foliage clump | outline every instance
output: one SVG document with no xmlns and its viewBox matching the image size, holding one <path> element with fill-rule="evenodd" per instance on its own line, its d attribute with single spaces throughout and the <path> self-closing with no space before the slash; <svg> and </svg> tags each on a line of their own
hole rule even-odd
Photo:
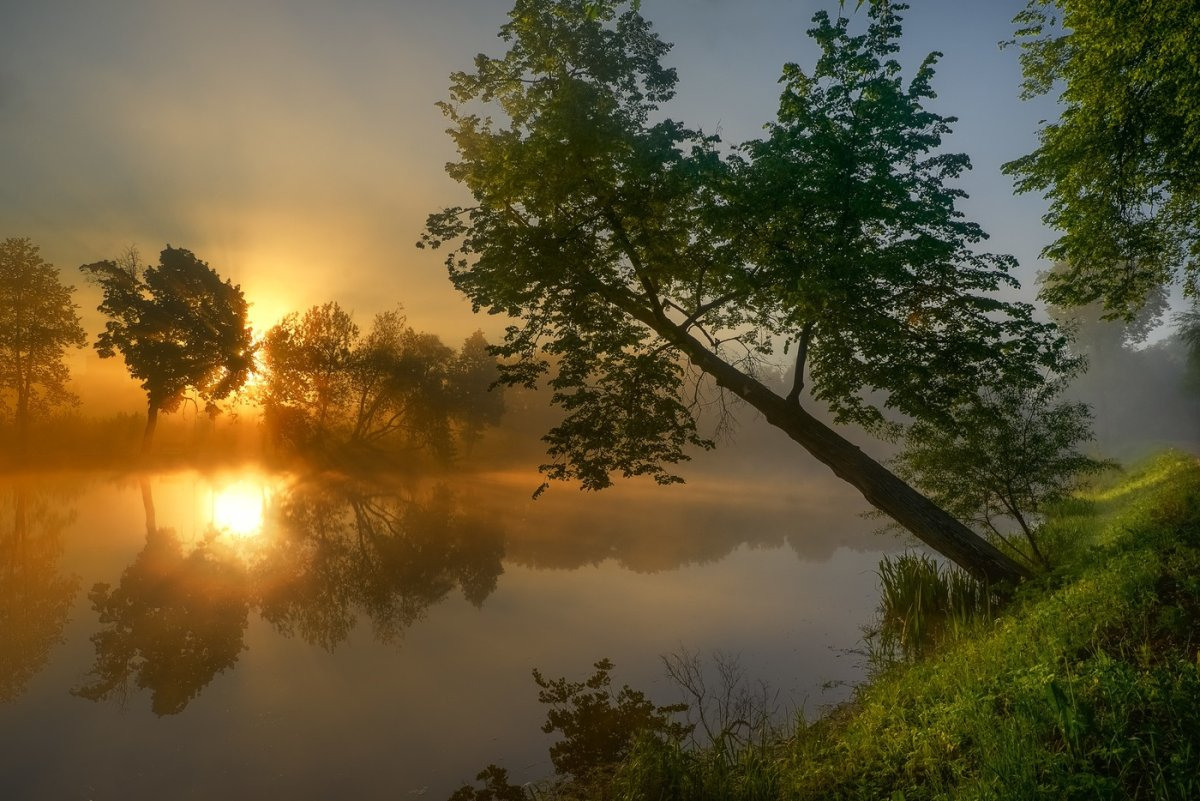
<svg viewBox="0 0 1200 801">
<path fill-rule="evenodd" d="M 1016 18 L 1026 98 L 1061 90 L 1061 118 L 1042 123 L 1037 150 L 1004 166 L 1017 179 L 1017 190 L 1043 192 L 1051 205 L 1043 220 L 1061 233 L 1043 255 L 1067 262 L 1066 269 L 1052 276 L 1042 295 L 1055 305 L 1081 305 L 1100 300 L 1109 316 L 1132 319 L 1157 289 L 1177 283 L 1194 296 L 1200 289 L 1200 59 L 1195 58 L 1200 19 L 1193 0 L 1032 0 Z"/>
<path fill-rule="evenodd" d="M 504 408 L 501 393 L 489 391 L 499 372 L 481 332 L 470 336 L 457 354 L 434 335 L 414 330 L 399 311 L 380 312 L 365 335 L 341 305 L 331 302 L 286 317 L 266 334 L 262 350 L 264 376 L 259 394 L 267 425 L 277 443 L 303 454 L 320 455 L 346 449 L 360 453 L 365 450 L 423 448 L 445 458 L 455 452 L 456 438 L 470 448 L 486 427 L 497 424 Z"/>
<path fill-rule="evenodd" d="M 1094 475 L 1116 466 L 1113 462 L 1095 458 L 1081 449 L 1093 437 L 1089 406 L 1060 399 L 1071 374 L 1033 385 L 1007 385 L 989 388 L 955 406 L 945 420 L 917 420 L 908 430 L 903 449 L 895 460 L 897 471 L 957 518 L 972 525 L 1024 563 L 1041 570 L 1050 566 L 1051 560 L 1040 544 L 1037 529 L 1047 509 L 1062 501 Z"/>
<path fill-rule="evenodd" d="M 159 412 L 171 413 L 180 407 L 189 391 L 205 402 L 207 411 L 216 413 L 217 403 L 241 388 L 253 368 L 254 346 L 248 320 L 248 305 L 240 286 L 220 277 L 214 269 L 186 249 L 167 246 L 160 254 L 158 265 L 144 265 L 134 249 L 122 258 L 84 265 L 80 268 L 103 290 L 103 300 L 98 308 L 108 319 L 94 346 L 101 358 L 111 358 L 120 352 L 131 374 L 146 392 L 148 412 L 143 447 L 150 448 Z"/>
</svg>

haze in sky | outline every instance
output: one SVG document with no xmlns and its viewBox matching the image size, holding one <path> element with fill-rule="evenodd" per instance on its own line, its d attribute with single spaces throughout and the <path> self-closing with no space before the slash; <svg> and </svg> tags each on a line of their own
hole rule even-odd
<svg viewBox="0 0 1200 801">
<path fill-rule="evenodd" d="M 255 328 L 262 332 L 287 312 L 335 299 L 365 322 L 376 312 L 403 304 L 411 324 L 454 343 L 478 327 L 495 338 L 503 321 L 475 315 L 446 279 L 441 254 L 414 248 L 428 212 L 466 199 L 442 168 L 455 155 L 436 102 L 445 97 L 449 72 L 470 67 L 475 53 L 501 54 L 504 48 L 496 33 L 511 5 L 505 0 L 348 0 L 336 3 L 295 0 L 180 2 L 125 0 L 103 3 L 5 0 L 0 43 L 0 149 L 5 164 L 0 189 L 0 236 L 29 236 L 76 287 L 88 331 L 98 330 L 97 292 L 83 283 L 77 265 L 117 256 L 133 244 L 151 261 L 166 244 L 188 248 L 246 291 Z M 1032 298 L 1039 250 L 1051 237 L 1039 221 L 1045 205 L 1039 197 L 1015 197 L 999 165 L 1032 149 L 1037 121 L 1055 114 L 1049 101 L 1020 102 L 1017 51 L 1000 49 L 1022 0 L 918 0 L 906 14 L 903 61 L 910 68 L 934 48 L 944 52 L 935 81 L 938 111 L 960 117 L 948 147 L 971 154 L 975 168 L 961 185 L 971 194 L 963 209 L 993 235 L 987 249 L 1018 256 L 1024 297 Z M 680 75 L 679 95 L 664 113 L 735 143 L 756 136 L 775 113 L 780 69 L 787 60 L 811 67 L 816 50 L 805 34 L 814 11 L 839 7 L 831 0 L 645 0 L 642 10 L 674 48 L 666 60 Z M 73 369 L 86 376 L 127 382 L 115 365 L 80 354 Z"/>
</svg>

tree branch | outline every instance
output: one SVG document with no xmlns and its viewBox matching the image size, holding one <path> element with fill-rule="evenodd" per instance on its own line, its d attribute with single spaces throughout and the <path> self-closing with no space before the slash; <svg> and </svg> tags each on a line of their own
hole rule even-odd
<svg viewBox="0 0 1200 801">
<path fill-rule="evenodd" d="M 787 402 L 799 404 L 799 397 L 805 385 L 804 374 L 809 346 L 814 328 L 814 322 L 808 321 L 803 325 L 797 349 L 794 380 L 791 389 L 786 397 Z"/>
<path fill-rule="evenodd" d="M 618 240 L 625 254 L 629 259 L 657 318 L 665 322 L 667 319 L 657 289 L 645 269 L 645 265 L 629 237 L 620 218 L 609 205 L 605 210 L 605 216 Z"/>
</svg>

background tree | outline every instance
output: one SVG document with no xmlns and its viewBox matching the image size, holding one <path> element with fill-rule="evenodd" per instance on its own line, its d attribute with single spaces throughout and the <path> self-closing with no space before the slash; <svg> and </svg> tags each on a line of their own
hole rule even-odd
<svg viewBox="0 0 1200 801">
<path fill-rule="evenodd" d="M 83 347 L 87 342 L 72 296 L 73 288 L 62 284 L 57 269 L 41 259 L 38 248 L 28 238 L 9 238 L 0 243 L 0 412 L 7 401 L 11 403 L 21 449 L 27 445 L 29 425 L 34 416 L 56 406 L 78 403 L 76 396 L 67 389 L 69 371 L 63 359 L 67 347 Z"/>
<path fill-rule="evenodd" d="M 1200 301 L 1189 309 L 1179 314 L 1176 321 L 1178 335 L 1187 349 L 1187 379 L 1194 389 L 1200 389 Z"/>
<path fill-rule="evenodd" d="M 1051 203 L 1044 220 L 1062 234 L 1043 253 L 1070 265 L 1043 289 L 1046 300 L 1063 306 L 1101 301 L 1110 316 L 1133 317 L 1156 287 L 1181 282 L 1190 295 L 1200 289 L 1200 62 L 1196 55 L 1200 17 L 1192 0 L 1033 0 L 1017 18 L 1026 99 L 1061 88 L 1061 119 L 1041 125 L 1037 150 L 1004 166 L 1017 180 L 1018 191 L 1043 191 Z"/>
<path fill-rule="evenodd" d="M 265 373 L 263 403 L 266 422 L 281 439 L 294 445 L 321 446 L 334 426 L 342 424 L 341 417 L 353 394 L 351 386 L 353 355 L 361 334 L 350 315 L 334 302 L 309 308 L 302 316 L 291 313 L 269 330 L 263 340 L 262 359 Z"/>
<path fill-rule="evenodd" d="M 354 422 L 350 442 L 355 445 L 370 445 L 391 439 L 402 444 L 421 446 L 443 457 L 449 457 L 454 449 L 450 419 L 454 411 L 450 395 L 450 374 L 454 353 L 436 335 L 416 331 L 406 325 L 403 316 L 396 312 L 377 314 L 370 331 L 357 352 L 355 361 L 356 391 Z"/>
<path fill-rule="evenodd" d="M 823 52 L 811 77 L 793 64 L 784 69 L 779 117 L 766 139 L 745 144 L 737 157 L 725 157 L 715 141 L 663 117 L 659 107 L 672 97 L 676 75 L 659 62 L 667 48 L 636 10 L 614 0 L 518 0 L 500 34 L 511 46 L 501 59 L 478 55 L 474 72 L 452 75 L 451 101 L 443 104 L 461 158 L 447 170 L 473 193 L 475 204 L 430 215 L 423 245 L 457 244 L 446 260 L 453 283 L 479 307 L 517 318 L 497 352 L 514 360 L 502 367 L 505 382 L 531 386 L 555 364 L 549 384 L 567 417 L 547 435 L 550 478 L 576 478 L 590 489 L 607 486 L 612 474 L 649 475 L 662 484 L 680 480 L 665 468 L 686 458 L 687 447 L 708 447 L 682 394 L 688 379 L 684 359 L 750 405 L 921 539 L 982 578 L 1015 579 L 1023 569 L 807 412 L 799 402 L 805 389 L 844 420 L 882 426 L 884 414 L 864 393 L 907 415 L 933 419 L 988 378 L 1030 385 L 1061 357 L 1062 340 L 1050 328 L 1033 322 L 1030 306 L 1000 302 L 992 292 L 1012 282 L 1013 259 L 976 252 L 984 233 L 954 208 L 961 191 L 945 185 L 968 167 L 967 157 L 938 150 L 951 121 L 926 110 L 935 55 L 929 56 L 906 86 L 896 60 L 900 3 L 871 3 L 867 32 L 852 36 L 847 19 L 817 14 L 811 32 Z M 781 339 L 795 346 L 797 382 L 785 398 L 755 379 L 754 370 Z M 477 103 L 496 105 L 498 117 L 474 114 Z"/>
<path fill-rule="evenodd" d="M 1144 303 L 1134 314 L 1127 318 L 1113 319 L 1106 311 L 1101 301 L 1097 300 L 1083 304 L 1063 305 L 1048 302 L 1046 310 L 1050 317 L 1071 336 L 1070 349 L 1078 355 L 1087 358 L 1087 371 L 1108 369 L 1124 349 L 1141 345 L 1159 323 L 1169 307 L 1167 287 L 1157 286 L 1148 290 Z M 1070 271 L 1069 265 L 1064 262 L 1057 262 L 1047 271 L 1039 273 L 1038 280 L 1044 289 L 1061 282 Z"/>
<path fill-rule="evenodd" d="M 904 448 L 896 459 L 898 472 L 961 520 L 971 523 L 1026 563 L 1043 568 L 1051 565 L 1036 536 L 1038 522 L 1048 506 L 1066 498 L 1087 477 L 1116 466 L 1112 462 L 1095 459 L 1080 451 L 1080 446 L 1092 439 L 1091 415 L 1087 405 L 1058 400 L 1072 375 L 1068 373 L 1034 388 L 1004 386 L 988 389 L 954 409 L 952 426 L 917 420 L 908 430 Z"/>
<path fill-rule="evenodd" d="M 498 385 L 501 374 L 495 358 L 482 332 L 477 330 L 465 340 L 453 362 L 450 374 L 450 395 L 461 423 L 461 438 L 468 452 L 480 438 L 484 429 L 499 425 L 505 409 L 502 388 Z"/>
<path fill-rule="evenodd" d="M 179 407 L 189 390 L 194 391 L 212 413 L 216 403 L 241 387 L 252 368 L 254 347 L 247 319 L 248 305 L 239 286 L 223 279 L 207 264 L 185 249 L 168 247 L 161 252 L 159 264 L 143 267 L 132 249 L 125 259 L 87 264 L 80 268 L 102 288 L 104 299 L 99 308 L 109 319 L 94 346 L 103 359 L 121 353 L 132 376 L 139 381 L 147 396 L 148 412 L 142 450 L 150 447 L 160 411 L 170 413 Z"/>
<path fill-rule="evenodd" d="M 311 308 L 302 315 L 290 314 L 267 333 L 262 350 L 266 376 L 262 395 L 267 423 L 284 442 L 303 450 L 326 450 L 340 448 L 422 447 L 445 457 L 453 452 L 455 427 L 468 435 L 498 421 L 498 413 L 475 396 L 482 378 L 495 372 L 495 360 L 487 354 L 487 342 L 470 340 L 458 356 L 435 335 L 414 331 L 398 311 L 379 313 L 364 337 L 348 313 L 334 302 Z"/>
</svg>

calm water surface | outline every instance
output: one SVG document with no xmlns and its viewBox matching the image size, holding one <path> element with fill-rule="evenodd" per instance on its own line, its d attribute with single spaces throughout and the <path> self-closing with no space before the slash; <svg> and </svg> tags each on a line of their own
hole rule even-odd
<svg viewBox="0 0 1200 801">
<path fill-rule="evenodd" d="M 633 484 L 590 496 L 559 486 L 535 503 L 528 496 L 537 479 L 527 474 L 367 483 L 247 472 L 208 475 L 186 472 L 139 477 L 65 475 L 0 478 L 0 797 L 26 799 L 237 798 L 443 798 L 491 761 L 506 766 L 518 781 L 551 774 L 531 670 L 582 679 L 600 657 L 616 661 L 615 681 L 644 689 L 660 704 L 681 699 L 664 677 L 659 655 L 681 650 L 737 652 L 748 675 L 777 689 L 784 704 L 814 712 L 845 697 L 846 688 L 823 685 L 860 679 L 858 659 L 845 654 L 873 614 L 878 549 L 896 544 L 873 536 L 858 497 L 831 478 L 772 484 L 707 479 L 672 488 Z"/>
</svg>

